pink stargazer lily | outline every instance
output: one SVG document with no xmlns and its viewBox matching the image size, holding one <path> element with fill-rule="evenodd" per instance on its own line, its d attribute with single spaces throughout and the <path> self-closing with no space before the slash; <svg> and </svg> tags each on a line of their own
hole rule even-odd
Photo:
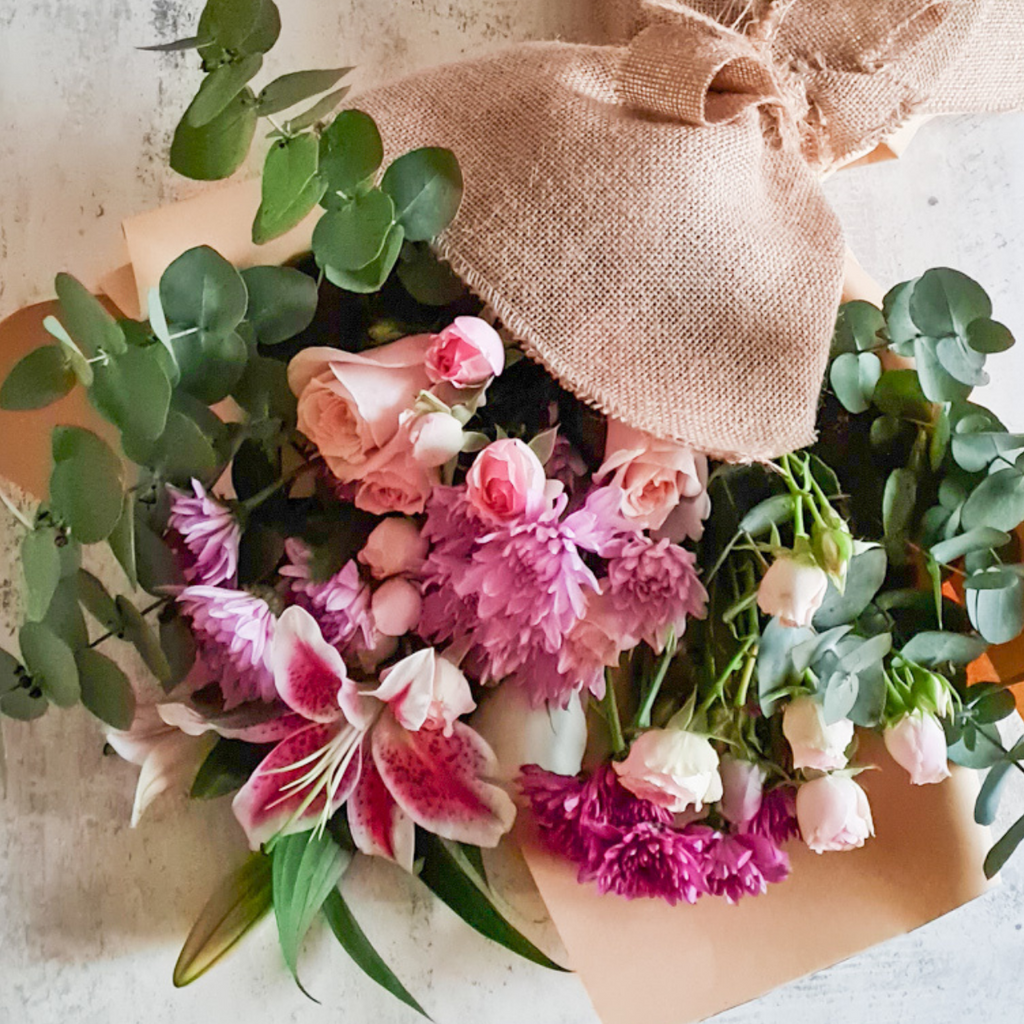
<svg viewBox="0 0 1024 1024">
<path fill-rule="evenodd" d="M 491 848 L 512 825 L 516 809 L 506 791 L 484 779 L 498 775 L 496 758 L 484 739 L 457 718 L 475 707 L 462 671 L 427 647 L 401 660 L 383 675 L 376 689 L 361 687 L 349 678 L 340 653 L 326 642 L 315 619 L 300 606 L 289 607 L 277 621 L 271 658 L 276 686 L 281 700 L 304 720 L 270 752 L 236 796 L 232 806 L 254 849 L 273 837 L 322 827 L 347 802 L 348 822 L 356 845 L 363 853 L 384 856 L 412 870 L 415 824 L 441 837 Z"/>
</svg>

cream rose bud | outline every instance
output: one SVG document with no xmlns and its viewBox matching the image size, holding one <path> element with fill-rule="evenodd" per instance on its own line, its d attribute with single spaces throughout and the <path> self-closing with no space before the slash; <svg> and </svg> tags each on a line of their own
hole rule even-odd
<svg viewBox="0 0 1024 1024">
<path fill-rule="evenodd" d="M 945 734 L 941 725 L 933 715 L 916 711 L 904 716 L 884 731 L 884 741 L 887 749 L 895 761 L 909 773 L 912 784 L 921 785 L 938 783 L 950 777 L 947 761 L 947 747 Z"/>
<path fill-rule="evenodd" d="M 418 588 L 408 581 L 400 577 L 393 577 L 380 585 L 374 592 L 371 599 L 371 610 L 377 630 L 386 636 L 396 637 L 401 636 L 413 629 L 419 623 L 422 607 L 422 599 Z"/>
<path fill-rule="evenodd" d="M 500 337 L 491 325 L 477 317 L 464 316 L 455 318 L 454 322 L 433 338 L 425 359 L 426 372 L 434 383 L 448 382 L 458 388 L 474 387 L 486 383 L 491 377 L 500 375 L 504 367 L 504 347 Z"/>
<path fill-rule="evenodd" d="M 725 819 L 735 825 L 741 825 L 751 821 L 757 814 L 761 806 L 765 776 L 764 770 L 758 765 L 748 761 L 731 758 L 723 758 L 719 770 L 722 782 L 723 793 L 719 806 L 720 812 Z"/>
<path fill-rule="evenodd" d="M 798 790 L 796 800 L 796 813 L 800 832 L 807 846 L 816 853 L 847 850 L 861 847 L 867 838 L 875 834 L 867 794 L 854 780 L 845 776 L 826 775 L 801 785 Z"/>
<path fill-rule="evenodd" d="M 450 414 L 442 412 L 434 412 L 419 417 L 412 422 L 409 432 L 413 458 L 422 465 L 428 467 L 437 467 L 445 464 L 462 450 L 463 440 L 463 431 L 462 424 Z"/>
<path fill-rule="evenodd" d="M 822 707 L 812 696 L 801 696 L 787 704 L 784 710 L 782 727 L 784 735 L 792 748 L 794 768 L 809 768 L 825 771 L 840 769 L 846 766 L 847 760 L 845 752 L 853 738 L 854 724 L 849 719 L 843 718 L 831 724 L 826 724 Z"/>
<path fill-rule="evenodd" d="M 380 580 L 406 573 L 413 573 L 419 570 L 427 553 L 429 543 L 421 535 L 418 525 L 411 519 L 403 517 L 388 517 L 381 521 L 369 535 L 363 548 L 356 558 L 361 564 L 366 565 L 374 578 Z"/>
<path fill-rule="evenodd" d="M 718 754 L 707 737 L 679 729 L 649 729 L 633 742 L 626 760 L 613 763 L 621 784 L 637 796 L 677 814 L 691 808 L 699 811 L 703 804 L 717 802 L 723 793 Z"/>
<path fill-rule="evenodd" d="M 784 626 L 803 627 L 810 626 L 814 615 L 822 605 L 828 585 L 828 578 L 825 572 L 808 557 L 802 555 L 782 554 L 774 561 L 761 580 L 757 595 L 758 608 L 767 615 L 778 617 Z"/>
</svg>

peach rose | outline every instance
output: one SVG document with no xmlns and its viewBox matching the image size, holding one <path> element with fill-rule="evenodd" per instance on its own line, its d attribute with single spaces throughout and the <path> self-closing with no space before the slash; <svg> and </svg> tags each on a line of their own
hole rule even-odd
<svg viewBox="0 0 1024 1024">
<path fill-rule="evenodd" d="M 371 464 L 362 475 L 355 494 L 354 503 L 356 507 L 376 515 L 383 515 L 394 512 L 409 515 L 422 512 L 433 487 L 440 483 L 440 471 L 422 466 L 413 457 L 406 432 L 404 432 L 395 436 L 390 443 L 375 456 Z"/>
<path fill-rule="evenodd" d="M 399 637 L 415 628 L 419 621 L 422 608 L 422 599 L 418 587 L 401 577 L 392 577 L 384 582 L 374 591 L 371 601 L 371 608 L 376 628 L 386 636 Z"/>
<path fill-rule="evenodd" d="M 482 385 L 492 377 L 501 374 L 504 367 L 504 348 L 500 336 L 487 322 L 477 317 L 461 316 L 434 338 L 426 355 L 426 372 L 434 383 L 448 382 L 460 389 Z"/>
<path fill-rule="evenodd" d="M 432 342 L 431 335 L 415 335 L 363 353 L 351 353 L 332 348 L 316 347 L 304 350 L 294 357 L 288 367 L 289 386 L 298 399 L 298 429 L 317 446 L 331 472 L 342 482 L 362 479 L 380 463 L 382 452 L 398 431 L 401 414 L 412 405 L 420 391 L 431 387 L 423 360 Z"/>
<path fill-rule="evenodd" d="M 467 497 L 472 507 L 486 518 L 501 521 L 509 521 L 525 514 L 536 514 L 543 507 L 547 483 L 544 468 L 536 454 L 523 441 L 516 439 L 502 439 L 492 443 L 478 454 L 466 477 Z"/>
<path fill-rule="evenodd" d="M 683 501 L 687 502 L 688 515 L 679 517 L 685 536 L 699 535 L 710 507 L 704 486 L 707 478 L 706 457 L 683 445 L 657 439 L 611 418 L 608 422 L 604 462 L 594 477 L 595 482 L 602 483 L 610 476 L 610 484 L 622 490 L 620 513 L 642 529 L 659 530 Z"/>
<path fill-rule="evenodd" d="M 428 550 L 428 541 L 422 536 L 416 521 L 402 517 L 388 517 L 379 523 L 369 535 L 364 546 L 357 556 L 358 562 L 367 566 L 375 579 L 382 580 L 389 577 L 419 571 Z"/>
</svg>

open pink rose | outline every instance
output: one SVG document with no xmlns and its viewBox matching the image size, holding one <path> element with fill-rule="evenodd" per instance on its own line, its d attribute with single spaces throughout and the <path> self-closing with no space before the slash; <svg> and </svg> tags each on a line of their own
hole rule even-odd
<svg viewBox="0 0 1024 1024">
<path fill-rule="evenodd" d="M 681 518 L 681 528 L 687 536 L 699 536 L 710 507 L 704 487 L 707 471 L 705 456 L 675 442 L 661 440 L 609 418 L 605 448 L 605 460 L 593 479 L 599 484 L 610 477 L 609 483 L 622 490 L 620 513 L 640 528 L 656 530 L 662 527 L 682 500 L 687 502 L 687 515 Z"/>
<path fill-rule="evenodd" d="M 426 372 L 434 383 L 448 382 L 458 388 L 464 388 L 482 385 L 492 377 L 501 374 L 504 367 L 504 348 L 500 337 L 492 327 L 479 317 L 463 316 L 455 319 L 453 323 L 433 338 L 426 356 Z"/>
<path fill-rule="evenodd" d="M 467 497 L 472 507 L 486 518 L 504 522 L 526 515 L 534 515 L 542 509 L 545 499 L 546 480 L 544 468 L 537 456 L 524 441 L 516 439 L 502 439 L 494 442 L 480 452 L 466 477 Z"/>
<path fill-rule="evenodd" d="M 803 784 L 798 789 L 796 800 L 796 813 L 801 834 L 808 847 L 816 853 L 847 850 L 861 847 L 867 838 L 874 835 L 873 821 L 866 793 L 852 778 L 840 775 L 825 775 Z"/>
<path fill-rule="evenodd" d="M 432 340 L 428 334 L 407 337 L 364 353 L 354 353 L 323 347 L 305 349 L 293 358 L 288 368 L 289 386 L 298 399 L 298 429 L 316 445 L 332 473 L 343 482 L 364 478 L 379 462 L 382 451 L 398 432 L 401 413 L 410 407 L 420 391 L 431 386 L 423 361 Z"/>
<path fill-rule="evenodd" d="M 383 515 L 394 512 L 410 515 L 422 512 L 433 487 L 440 483 L 440 471 L 422 466 L 413 457 L 407 433 L 403 429 L 367 463 L 355 493 L 354 503 L 358 508 L 376 515 Z"/>
</svg>

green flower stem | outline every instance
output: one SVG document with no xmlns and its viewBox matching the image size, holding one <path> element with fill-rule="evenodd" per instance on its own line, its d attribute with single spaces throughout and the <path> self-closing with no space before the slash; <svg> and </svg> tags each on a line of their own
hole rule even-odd
<svg viewBox="0 0 1024 1024">
<path fill-rule="evenodd" d="M 651 723 L 651 712 L 667 673 L 668 667 L 677 650 L 677 645 L 674 630 L 671 630 L 664 650 L 659 660 L 654 676 L 640 705 L 632 723 L 632 730 L 639 730 L 649 728 Z"/>
<path fill-rule="evenodd" d="M 749 687 L 756 665 L 757 657 L 756 659 L 757 651 L 755 647 L 750 653 L 747 659 L 734 702 L 734 706 L 739 709 L 744 707 L 746 703 Z"/>
<path fill-rule="evenodd" d="M 739 649 L 715 681 L 710 691 L 696 710 L 698 714 L 705 712 L 718 700 L 722 698 L 725 686 L 730 677 L 736 672 L 758 639 L 758 636 L 754 635 L 746 638 Z"/>
<path fill-rule="evenodd" d="M 311 471 L 312 467 L 308 464 L 302 464 L 292 471 L 245 500 L 238 503 L 237 507 L 243 516 L 247 514 L 271 498 L 280 490 L 290 484 L 305 472 Z"/>
<path fill-rule="evenodd" d="M 145 608 L 141 610 L 140 614 L 144 617 L 169 602 L 171 597 L 165 597 L 157 600 Z M 111 630 L 97 638 L 88 645 L 89 648 L 95 648 L 107 640 L 113 637 L 121 637 L 117 631 Z"/>
<path fill-rule="evenodd" d="M 729 624 L 743 612 L 756 604 L 757 596 L 757 588 L 747 593 L 732 604 L 721 616 L 721 621 L 725 624 Z"/>
<path fill-rule="evenodd" d="M 627 747 L 620 720 L 614 685 L 613 676 L 609 670 L 605 672 L 606 685 L 605 694 L 600 703 L 601 711 L 609 729 L 613 755 L 617 757 L 625 752 Z"/>
</svg>

